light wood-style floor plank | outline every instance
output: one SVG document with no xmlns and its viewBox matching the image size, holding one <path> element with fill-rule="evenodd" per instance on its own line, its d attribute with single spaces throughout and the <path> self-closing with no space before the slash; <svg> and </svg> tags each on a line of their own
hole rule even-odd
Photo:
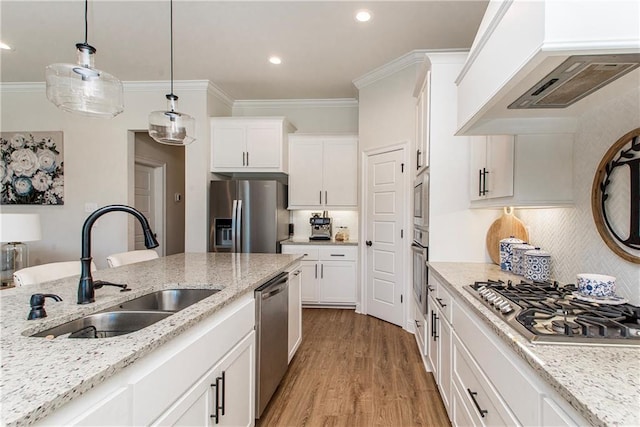
<svg viewBox="0 0 640 427">
<path fill-rule="evenodd" d="M 303 309 L 303 341 L 282 382 L 256 426 L 261 427 L 371 427 L 450 426 L 444 407 L 431 374 L 425 371 L 414 336 L 398 327 L 370 316 L 360 315 L 351 310 L 327 309 Z"/>
</svg>

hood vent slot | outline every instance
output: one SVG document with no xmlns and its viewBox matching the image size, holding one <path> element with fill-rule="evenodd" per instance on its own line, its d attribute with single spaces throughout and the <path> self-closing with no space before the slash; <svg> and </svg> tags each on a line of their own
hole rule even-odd
<svg viewBox="0 0 640 427">
<path fill-rule="evenodd" d="M 622 54 L 618 55 L 589 55 L 571 56 L 518 99 L 508 106 L 509 109 L 558 108 L 565 108 L 640 66 L 640 54 Z"/>
</svg>

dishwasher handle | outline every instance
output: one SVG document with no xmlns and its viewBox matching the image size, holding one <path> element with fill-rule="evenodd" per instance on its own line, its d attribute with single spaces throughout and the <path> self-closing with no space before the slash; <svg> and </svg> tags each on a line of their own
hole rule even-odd
<svg viewBox="0 0 640 427">
<path fill-rule="evenodd" d="M 256 293 L 261 293 L 260 297 L 264 300 L 272 297 L 278 294 L 287 289 L 288 285 L 288 273 L 284 272 L 262 285 L 256 289 Z"/>
</svg>

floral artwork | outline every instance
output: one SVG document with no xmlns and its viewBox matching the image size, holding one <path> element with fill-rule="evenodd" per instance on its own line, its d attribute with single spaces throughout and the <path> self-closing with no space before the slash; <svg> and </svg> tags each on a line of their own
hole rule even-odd
<svg viewBox="0 0 640 427">
<path fill-rule="evenodd" d="M 0 204 L 59 205 L 64 204 L 63 142 L 63 132 L 0 132 L 1 157 L 0 166 L 0 181 L 1 187 Z"/>
</svg>

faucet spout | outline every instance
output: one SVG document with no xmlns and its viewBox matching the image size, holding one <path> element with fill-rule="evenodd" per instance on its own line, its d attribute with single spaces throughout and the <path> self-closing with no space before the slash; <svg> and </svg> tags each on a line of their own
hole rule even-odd
<svg viewBox="0 0 640 427">
<path fill-rule="evenodd" d="M 108 205 L 96 210 L 88 216 L 84 223 L 82 230 L 81 274 L 78 289 L 78 304 L 86 304 L 94 302 L 95 289 L 91 272 L 91 230 L 96 220 L 103 215 L 110 212 L 117 211 L 125 212 L 130 214 L 137 218 L 142 227 L 145 238 L 145 246 L 149 249 L 159 246 L 147 220 L 142 213 L 132 207 L 125 205 Z"/>
</svg>

